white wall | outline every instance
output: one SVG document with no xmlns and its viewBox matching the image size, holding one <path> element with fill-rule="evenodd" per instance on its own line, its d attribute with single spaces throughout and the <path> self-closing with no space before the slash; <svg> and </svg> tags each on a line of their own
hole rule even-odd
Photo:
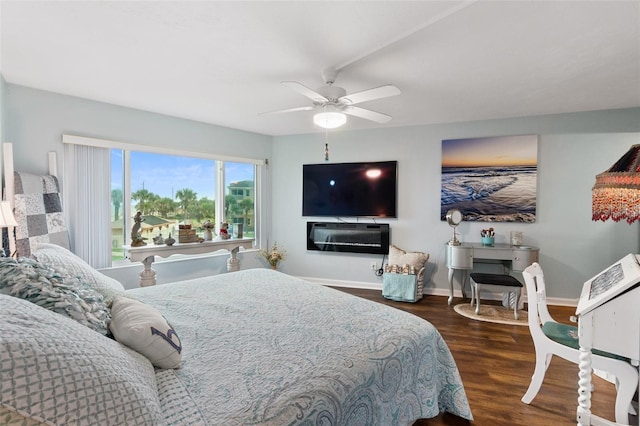
<svg viewBox="0 0 640 426">
<path fill-rule="evenodd" d="M 638 223 L 591 222 L 591 189 L 595 181 L 595 175 L 607 169 L 635 143 L 640 143 L 640 109 L 621 110 L 399 128 L 390 127 L 382 130 L 349 132 L 332 131 L 328 136 L 331 162 L 398 160 L 399 189 L 398 193 L 399 211 L 397 219 L 377 220 L 391 225 L 391 242 L 406 250 L 424 251 L 430 254 L 428 273 L 433 277 L 426 287 L 429 293 L 445 294 L 448 287 L 444 245 L 451 238 L 451 228 L 440 217 L 441 144 L 442 139 L 504 135 L 539 134 L 537 222 L 533 224 L 497 223 L 491 225 L 497 230 L 497 242 L 507 243 L 510 230 L 523 230 L 525 244 L 539 246 L 540 261 L 548 281 L 548 293 L 551 298 L 572 299 L 579 297 L 582 283 L 629 252 L 640 253 Z M 302 164 L 323 162 L 324 134 L 279 137 L 274 138 L 273 159 L 273 198 L 274 238 L 289 251 L 289 257 L 283 264 L 283 271 L 296 275 L 327 280 L 347 281 L 365 287 L 379 288 L 382 281 L 370 271 L 371 261 L 381 262 L 383 256 L 375 255 L 319 252 L 306 251 L 306 221 L 325 219 L 301 217 Z M 479 241 L 479 232 L 487 224 L 469 222 L 459 227 L 461 241 Z"/>
</svg>

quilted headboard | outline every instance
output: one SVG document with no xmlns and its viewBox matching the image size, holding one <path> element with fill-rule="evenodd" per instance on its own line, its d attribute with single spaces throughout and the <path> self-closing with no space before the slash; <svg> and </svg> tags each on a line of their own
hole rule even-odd
<svg viewBox="0 0 640 426">
<path fill-rule="evenodd" d="M 68 231 L 63 214 L 58 181 L 55 176 L 47 175 L 42 176 L 20 172 L 14 172 L 15 183 L 14 204 L 14 215 L 18 224 L 16 231 L 16 253 L 19 257 L 30 256 L 32 249 L 37 243 L 44 242 L 53 243 L 69 249 L 70 248 Z"/>
</svg>

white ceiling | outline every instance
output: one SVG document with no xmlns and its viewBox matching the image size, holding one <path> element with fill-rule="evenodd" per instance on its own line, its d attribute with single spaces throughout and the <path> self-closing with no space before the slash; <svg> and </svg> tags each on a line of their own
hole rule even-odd
<svg viewBox="0 0 640 426">
<path fill-rule="evenodd" d="M 263 112 L 309 105 L 311 101 L 279 82 L 292 79 L 314 89 L 323 86 L 321 69 L 335 66 L 339 71 L 336 84 L 351 93 L 390 83 L 401 89 L 401 95 L 359 105 L 394 116 L 389 123 L 381 125 L 351 116 L 344 130 L 416 125 L 640 106 L 640 1 L 252 1 L 1 1 L 1 73 L 7 82 L 269 135 L 299 134 L 323 131 L 313 125 L 310 111 L 275 115 L 259 115 Z"/>
</svg>

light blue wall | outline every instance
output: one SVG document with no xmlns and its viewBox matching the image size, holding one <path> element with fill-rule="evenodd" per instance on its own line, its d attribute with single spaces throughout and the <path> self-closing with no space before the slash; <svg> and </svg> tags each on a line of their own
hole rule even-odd
<svg viewBox="0 0 640 426">
<path fill-rule="evenodd" d="M 1 140 L 5 140 L 5 128 L 4 124 L 5 120 L 5 91 L 6 83 L 1 74 L 0 76 L 0 136 Z M 1 159 L 1 153 L 0 156 Z"/>
<path fill-rule="evenodd" d="M 331 162 L 370 160 L 399 160 L 399 218 L 387 221 L 392 227 L 392 243 L 408 250 L 424 251 L 430 253 L 428 292 L 446 293 L 447 282 L 444 261 L 444 245 L 451 235 L 450 227 L 439 220 L 441 139 L 500 135 L 539 134 L 538 216 L 535 224 L 496 224 L 499 242 L 505 242 L 510 230 L 523 230 L 526 244 L 539 246 L 551 298 L 577 298 L 583 282 L 626 254 L 640 251 L 638 224 L 591 222 L 591 189 L 596 174 L 608 168 L 634 143 L 640 143 L 640 108 L 399 128 L 389 127 L 379 130 L 329 133 L 330 157 Z M 227 155 L 270 159 L 265 200 L 271 204 L 269 223 L 265 228 L 270 242 L 277 241 L 287 249 L 289 258 L 281 265 L 284 272 L 331 283 L 357 285 L 380 288 L 381 282 L 370 270 L 371 261 L 382 261 L 381 256 L 306 252 L 306 218 L 301 217 L 301 164 L 323 162 L 324 134 L 320 133 L 275 138 L 13 85 L 0 86 L 4 95 L 3 141 L 13 142 L 16 167 L 26 172 L 43 173 L 47 168 L 47 151 L 56 150 L 62 159 L 61 134 L 66 133 L 164 147 L 176 147 Z M 225 271 L 227 256 L 219 256 L 215 261 L 156 264 L 160 282 Z M 136 286 L 139 265 L 110 272 L 130 286 Z M 482 224 L 464 222 L 460 227 L 462 241 L 476 241 Z M 247 253 L 241 256 L 242 268 L 261 266 L 254 253 Z"/>
<path fill-rule="evenodd" d="M 46 173 L 48 169 L 47 151 L 56 151 L 60 162 L 63 157 L 62 134 L 70 134 L 144 145 L 166 147 L 245 158 L 265 159 L 271 157 L 272 137 L 139 110 L 34 89 L 11 84 L 5 84 L 5 135 L 2 142 L 13 142 L 15 170 L 33 173 Z M 226 269 L 227 254 L 199 264 L 187 263 L 183 271 L 172 262 L 166 265 L 156 264 L 160 282 L 191 277 L 196 272 L 200 274 L 215 273 Z M 136 286 L 140 266 L 114 272 L 130 286 Z M 240 255 L 240 259 L 249 256 L 248 260 L 242 263 L 244 267 L 261 265 L 252 255 Z M 271 227 L 268 214 L 265 220 L 265 239 Z M 65 176 L 60 176 L 61 184 Z"/>
<path fill-rule="evenodd" d="M 63 152 L 62 137 L 63 133 L 159 147 L 182 148 L 186 150 L 249 158 L 263 159 L 271 157 L 271 137 L 264 135 L 242 131 L 164 115 L 75 97 L 67 96 L 11 84 L 6 84 L 6 119 L 9 124 L 5 137 L 5 142 L 13 142 L 15 162 L 26 172 L 41 172 L 47 170 L 47 156 L 37 154 L 55 150 L 61 159 Z"/>
<path fill-rule="evenodd" d="M 398 219 L 377 221 L 390 224 L 392 243 L 406 250 L 430 253 L 428 291 L 441 295 L 448 286 L 444 244 L 451 238 L 451 229 L 440 217 L 441 143 L 442 139 L 504 135 L 539 134 L 537 222 L 533 224 L 495 223 L 498 243 L 507 243 L 510 230 L 523 230 L 525 244 L 540 246 L 540 261 L 549 282 L 547 286 L 549 297 L 572 299 L 579 297 L 582 283 L 626 254 L 640 252 L 638 223 L 591 222 L 591 189 L 595 181 L 595 175 L 607 169 L 635 143 L 640 143 L 640 109 L 620 110 L 398 128 L 389 127 L 382 130 L 345 132 L 335 131 L 329 133 L 330 162 L 398 160 L 399 187 L 398 192 L 399 210 Z M 274 236 L 290 253 L 283 265 L 283 270 L 294 275 L 358 283 L 363 286 L 380 286 L 381 282 L 371 271 L 371 261 L 381 262 L 382 256 L 306 251 L 306 222 L 323 218 L 301 218 L 301 173 L 303 164 L 323 162 L 324 134 L 275 137 L 273 152 L 273 188 Z M 479 233 L 485 223 L 463 223 L 459 228 L 461 241 L 479 241 Z"/>
<path fill-rule="evenodd" d="M 5 141 L 6 134 L 5 133 L 5 128 L 8 126 L 5 126 L 6 119 L 5 118 L 5 99 L 6 83 L 4 79 L 0 73 L 0 141 Z M 2 155 L 2 150 L 0 150 L 0 170 L 3 170 Z M 0 182 L 2 182 L 2 188 L 4 188 L 4 173 L 0 178 Z"/>
</svg>

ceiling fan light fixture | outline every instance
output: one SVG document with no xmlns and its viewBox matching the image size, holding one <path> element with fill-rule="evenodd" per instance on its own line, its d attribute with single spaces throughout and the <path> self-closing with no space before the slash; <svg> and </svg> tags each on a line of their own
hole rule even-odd
<svg viewBox="0 0 640 426">
<path fill-rule="evenodd" d="M 313 118 L 314 124 L 320 127 L 327 129 L 332 129 L 337 128 L 345 124 L 347 120 L 346 115 L 340 112 L 336 111 L 331 111 L 325 110 L 325 111 L 315 114 Z"/>
</svg>

